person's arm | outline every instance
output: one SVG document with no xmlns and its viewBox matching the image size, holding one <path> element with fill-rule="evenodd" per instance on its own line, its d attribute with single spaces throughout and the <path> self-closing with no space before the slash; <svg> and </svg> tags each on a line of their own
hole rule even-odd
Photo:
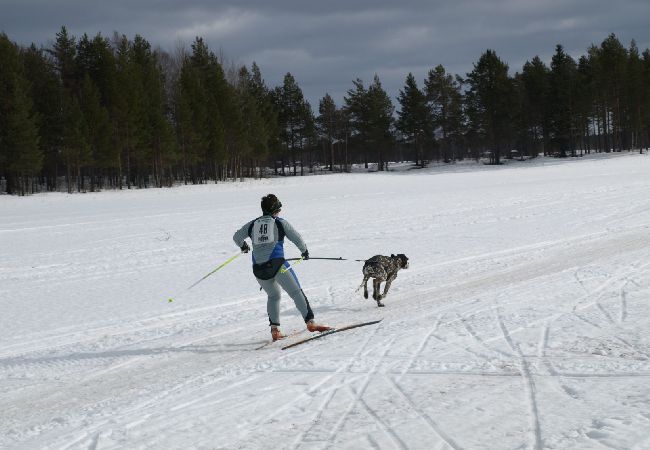
<svg viewBox="0 0 650 450">
<path fill-rule="evenodd" d="M 286 236 L 290 241 L 294 243 L 301 253 L 303 254 L 307 252 L 307 247 L 301 236 L 292 226 L 287 220 L 281 219 L 282 226 L 284 230 Z"/>
<path fill-rule="evenodd" d="M 233 236 L 233 240 L 236 245 L 243 250 L 244 245 L 248 246 L 245 240 L 248 236 L 248 231 L 250 226 L 253 221 L 250 221 L 247 223 L 238 230 L 237 230 Z"/>
</svg>

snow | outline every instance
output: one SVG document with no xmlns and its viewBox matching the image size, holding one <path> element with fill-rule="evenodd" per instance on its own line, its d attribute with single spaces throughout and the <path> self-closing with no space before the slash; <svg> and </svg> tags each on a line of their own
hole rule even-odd
<svg viewBox="0 0 650 450">
<path fill-rule="evenodd" d="M 567 449 L 650 448 L 650 156 L 628 153 L 559 160 L 516 161 L 500 167 L 465 164 L 409 171 L 397 164 L 395 172 L 296 177 L 165 189 L 79 194 L 44 194 L 23 198 L 0 196 L 0 448 L 96 449 L 141 448 L 276 448 L 303 449 L 350 448 L 468 449 L 563 448 Z M 254 350 L 270 338 L 264 299 L 251 273 L 248 255 L 237 259 L 190 290 L 185 289 L 238 251 L 230 239 L 239 226 L 258 215 L 260 196 L 276 192 L 284 206 L 282 215 L 302 233 L 312 256 L 364 259 L 377 254 L 406 253 L 411 267 L 399 273 L 382 309 L 356 291 L 361 279 L 361 263 L 353 261 L 306 261 L 294 267 L 319 321 L 337 326 L 383 318 L 380 324 L 339 333 L 284 351 L 276 344 Z M 300 317 L 285 294 L 282 315 L 284 331 L 306 336 Z M 287 243 L 287 257 L 298 256 L 298 249 Z"/>
</svg>

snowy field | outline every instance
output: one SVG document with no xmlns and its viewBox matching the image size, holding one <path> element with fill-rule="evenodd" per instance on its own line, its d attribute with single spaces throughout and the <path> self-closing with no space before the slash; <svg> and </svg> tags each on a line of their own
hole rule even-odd
<svg viewBox="0 0 650 450">
<path fill-rule="evenodd" d="M 631 153 L 562 160 L 547 159 L 501 166 L 463 165 L 408 171 L 289 178 L 213 185 L 73 195 L 55 194 L 0 198 L 0 448 L 39 449 L 199 448 L 204 449 L 448 449 L 569 449 L 650 448 L 650 156 Z M 258 215 L 260 196 L 276 192 L 284 205 L 282 215 L 302 233 L 312 256 L 364 259 L 376 254 L 405 253 L 410 259 L 410 269 L 400 272 L 382 309 L 355 291 L 361 280 L 361 262 L 308 260 L 295 267 L 318 320 L 335 326 L 382 318 L 381 324 L 340 333 L 283 352 L 277 343 L 256 351 L 270 337 L 264 298 L 251 274 L 249 256 L 242 256 L 188 292 L 187 287 L 238 251 L 230 239 L 239 226 Z M 285 332 L 303 330 L 301 318 L 285 294 L 282 318 Z M 297 248 L 287 242 L 287 257 L 298 256 Z"/>
</svg>

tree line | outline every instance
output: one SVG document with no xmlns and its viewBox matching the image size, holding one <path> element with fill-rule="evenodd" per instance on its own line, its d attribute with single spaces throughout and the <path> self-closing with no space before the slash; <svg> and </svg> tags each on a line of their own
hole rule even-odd
<svg viewBox="0 0 650 450">
<path fill-rule="evenodd" d="M 80 191 L 171 186 L 178 183 L 193 184 L 274 175 L 302 175 L 319 170 L 349 171 L 352 164 L 376 165 L 379 170 L 386 170 L 389 161 L 412 161 L 421 168 L 433 160 L 446 162 L 485 157 L 497 165 L 503 157 L 574 156 L 586 153 L 642 149 L 650 145 L 650 49 L 641 53 L 633 40 L 627 49 L 613 33 L 576 61 L 558 44 L 549 66 L 536 55 L 512 76 L 507 65 L 493 50 L 486 50 L 465 76 L 450 74 L 441 64 L 429 71 L 420 88 L 413 74 L 408 74 L 397 98 L 398 110 L 376 74 L 369 84 L 354 79 L 340 106 L 326 93 L 315 112 L 290 72 L 279 86 L 267 87 L 258 65 L 235 66 L 216 56 L 199 36 L 188 48 L 171 53 L 155 48 L 139 34 L 132 39 L 116 33 L 110 39 L 99 34 L 76 39 L 62 26 L 51 48 L 22 47 L 0 33 L 0 192 L 23 195 L 41 191 Z"/>
</svg>

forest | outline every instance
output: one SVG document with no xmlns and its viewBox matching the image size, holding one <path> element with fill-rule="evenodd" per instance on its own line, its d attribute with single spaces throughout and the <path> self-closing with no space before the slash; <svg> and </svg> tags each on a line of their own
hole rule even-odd
<svg viewBox="0 0 650 450">
<path fill-rule="evenodd" d="M 170 52 L 155 47 L 142 36 L 73 36 L 62 26 L 51 47 L 22 46 L 0 33 L 0 194 L 24 195 L 47 191 L 78 192 L 170 186 L 350 170 L 354 163 L 382 171 L 393 161 L 412 161 L 415 167 L 424 167 L 431 162 L 452 163 L 466 159 L 499 165 L 504 158 L 571 157 L 593 152 L 641 151 L 650 146 L 650 50 L 640 51 L 633 40 L 627 47 L 612 33 L 577 59 L 568 54 L 562 45 L 556 46 L 550 63 L 533 56 L 515 74 L 493 49 L 486 50 L 465 74 L 453 74 L 435 63 L 420 83 L 410 72 L 396 96 L 384 90 L 378 74 L 371 80 L 354 79 L 340 106 L 327 92 L 315 106 L 307 102 L 296 78 L 287 72 L 281 85 L 268 87 L 255 61 L 248 68 L 224 61 L 198 36 L 189 47 Z"/>
</svg>

